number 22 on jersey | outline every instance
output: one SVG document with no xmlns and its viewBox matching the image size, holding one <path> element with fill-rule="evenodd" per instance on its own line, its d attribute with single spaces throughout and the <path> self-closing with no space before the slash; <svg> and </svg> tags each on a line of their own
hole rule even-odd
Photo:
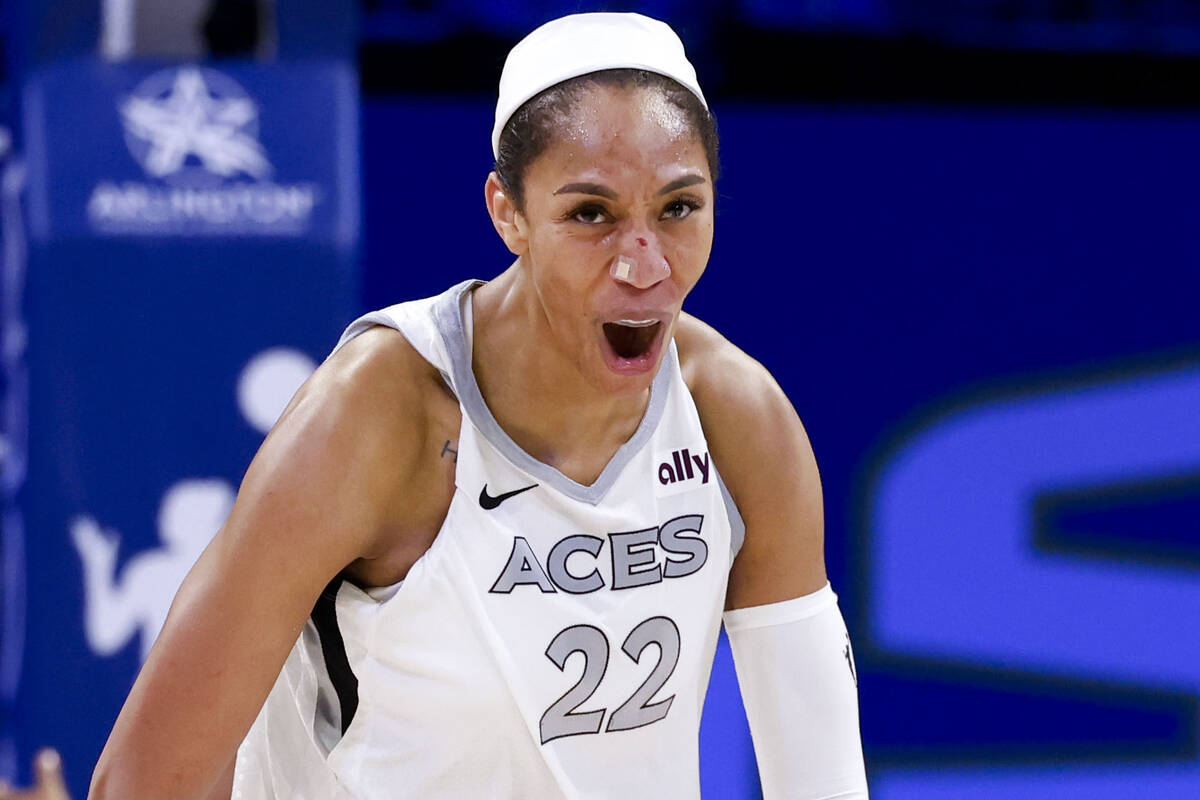
<svg viewBox="0 0 1200 800">
<path fill-rule="evenodd" d="M 546 709 L 540 720 L 540 734 L 542 745 L 561 737 L 576 735 L 629 730 L 651 724 L 667 716 L 675 695 L 656 702 L 650 702 L 674 672 L 680 653 L 680 635 L 677 625 L 667 617 L 655 616 L 638 623 L 623 641 L 621 649 L 627 657 L 639 664 L 648 645 L 657 645 L 659 659 L 650 674 L 609 717 L 607 726 L 602 725 L 608 710 L 576 711 L 599 687 L 607 672 L 610 650 L 608 638 L 600 629 L 590 625 L 575 625 L 564 629 L 551 640 L 544 655 L 565 672 L 568 659 L 576 652 L 583 655 L 583 669 L 579 680 L 563 695 Z"/>
</svg>

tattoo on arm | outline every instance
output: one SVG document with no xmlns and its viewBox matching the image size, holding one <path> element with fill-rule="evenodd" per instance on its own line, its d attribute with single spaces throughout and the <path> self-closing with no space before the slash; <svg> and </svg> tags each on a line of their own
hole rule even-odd
<svg viewBox="0 0 1200 800">
<path fill-rule="evenodd" d="M 440 455 L 443 459 L 449 453 L 456 463 L 457 460 L 457 450 L 451 447 L 452 442 L 450 440 L 446 440 L 444 444 Z"/>
</svg>

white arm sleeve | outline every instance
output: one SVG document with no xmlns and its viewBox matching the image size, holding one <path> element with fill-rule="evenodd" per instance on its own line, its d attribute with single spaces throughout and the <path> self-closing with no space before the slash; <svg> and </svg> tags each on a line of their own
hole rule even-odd
<svg viewBox="0 0 1200 800">
<path fill-rule="evenodd" d="M 728 611 L 723 616 L 754 744 L 764 800 L 865 800 L 868 795 L 858 718 L 857 679 L 848 633 L 829 583 L 815 593 L 783 602 Z"/>
</svg>

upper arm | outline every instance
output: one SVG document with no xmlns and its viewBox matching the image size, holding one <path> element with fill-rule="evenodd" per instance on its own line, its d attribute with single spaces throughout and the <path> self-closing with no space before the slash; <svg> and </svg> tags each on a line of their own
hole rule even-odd
<svg viewBox="0 0 1200 800">
<path fill-rule="evenodd" d="M 766 369 L 705 325 L 689 318 L 683 336 L 678 336 L 685 377 L 695 399 L 712 457 L 746 525 L 746 538 L 730 572 L 726 608 L 738 608 L 782 601 L 814 592 L 825 584 L 823 503 L 820 479 L 810 441 L 792 404 Z"/>
<path fill-rule="evenodd" d="M 255 718 L 322 589 L 345 566 L 375 549 L 396 477 L 405 473 L 406 438 L 420 435 L 409 426 L 388 422 L 404 418 L 402 406 L 413 394 L 395 374 L 403 369 L 395 354 L 368 332 L 329 360 L 299 392 L 250 465 L 230 515 L 180 587 L 163 628 L 121 712 L 95 771 L 93 793 L 100 797 L 201 797 L 212 788 Z"/>
</svg>

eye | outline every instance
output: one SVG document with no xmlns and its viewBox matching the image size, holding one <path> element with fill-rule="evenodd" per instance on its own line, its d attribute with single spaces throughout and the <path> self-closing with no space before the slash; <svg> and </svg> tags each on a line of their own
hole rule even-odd
<svg viewBox="0 0 1200 800">
<path fill-rule="evenodd" d="M 585 224 L 590 225 L 600 224 L 611 221 L 605 208 L 599 204 L 593 203 L 588 203 L 577 207 L 570 211 L 564 218 Z"/>
<path fill-rule="evenodd" d="M 702 202 L 697 199 L 689 197 L 679 197 L 668 204 L 662 215 L 662 219 L 682 219 L 687 217 L 693 212 L 702 207 Z"/>
</svg>

